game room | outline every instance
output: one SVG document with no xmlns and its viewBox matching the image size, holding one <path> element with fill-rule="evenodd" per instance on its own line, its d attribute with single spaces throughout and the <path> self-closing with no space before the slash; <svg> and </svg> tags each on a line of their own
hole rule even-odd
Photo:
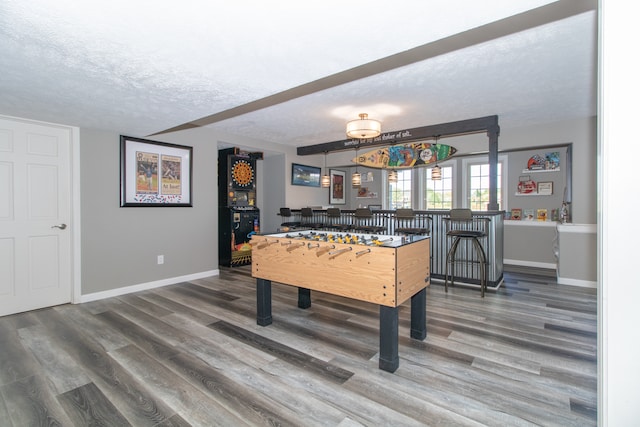
<svg viewBox="0 0 640 427">
<path fill-rule="evenodd" d="M 0 51 L 3 57 L 0 108 L 0 418 L 8 425 L 294 425 L 315 426 L 530 425 L 563 426 L 628 425 L 640 417 L 634 402 L 638 352 L 629 341 L 638 318 L 628 231 L 629 195 L 637 153 L 630 127 L 634 120 L 613 95 L 628 97 L 633 80 L 623 85 L 627 55 L 617 51 L 636 25 L 615 25 L 607 17 L 631 15 L 622 7 L 589 0 L 390 2 L 305 4 L 260 2 L 222 4 L 38 1 L 0 5 Z"/>
</svg>

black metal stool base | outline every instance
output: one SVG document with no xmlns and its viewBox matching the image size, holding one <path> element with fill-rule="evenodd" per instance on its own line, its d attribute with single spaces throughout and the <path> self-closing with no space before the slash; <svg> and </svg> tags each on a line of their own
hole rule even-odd
<svg viewBox="0 0 640 427">
<path fill-rule="evenodd" d="M 478 255 L 480 268 L 480 279 L 481 297 L 484 297 L 487 284 L 486 255 L 482 246 L 478 240 L 477 236 L 456 235 L 451 247 L 447 254 L 445 270 L 445 292 L 448 292 L 448 283 L 450 278 L 452 287 L 454 284 L 454 270 L 456 262 L 473 262 L 475 261 L 463 260 L 456 261 L 455 257 L 459 244 L 462 239 L 466 239 L 471 240 Z M 450 272 L 450 267 L 451 269 L 451 275 Z"/>
</svg>

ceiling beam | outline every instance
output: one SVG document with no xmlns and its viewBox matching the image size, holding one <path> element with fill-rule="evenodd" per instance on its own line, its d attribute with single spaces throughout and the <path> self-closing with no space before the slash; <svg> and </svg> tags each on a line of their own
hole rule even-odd
<svg viewBox="0 0 640 427">
<path fill-rule="evenodd" d="M 350 139 L 330 142 L 306 146 L 297 147 L 297 155 L 306 155 L 319 154 L 353 149 L 357 148 L 399 144 L 443 137 L 448 137 L 485 132 L 490 136 L 499 134 L 498 115 L 484 117 L 426 126 L 389 132 L 385 132 L 376 138 L 362 139 Z"/>
</svg>

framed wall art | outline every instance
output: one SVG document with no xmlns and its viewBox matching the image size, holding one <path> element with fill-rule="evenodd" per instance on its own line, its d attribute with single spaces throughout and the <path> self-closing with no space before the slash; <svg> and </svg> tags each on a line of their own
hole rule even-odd
<svg viewBox="0 0 640 427">
<path fill-rule="evenodd" d="M 551 181 L 547 182 L 538 182 L 538 194 L 543 195 L 552 195 L 553 193 L 553 183 L 554 182 Z"/>
<path fill-rule="evenodd" d="M 346 204 L 345 185 L 346 173 L 343 171 L 330 169 L 330 184 L 329 203 L 333 205 L 334 204 Z"/>
<path fill-rule="evenodd" d="M 121 190 L 120 207 L 164 207 L 168 206 L 181 207 L 192 207 L 192 147 L 160 142 L 125 136 L 120 136 L 120 184 Z"/>
</svg>

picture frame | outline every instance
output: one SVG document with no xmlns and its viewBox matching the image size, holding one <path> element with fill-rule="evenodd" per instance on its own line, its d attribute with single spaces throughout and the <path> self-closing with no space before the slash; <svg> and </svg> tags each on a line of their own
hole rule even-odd
<svg viewBox="0 0 640 427">
<path fill-rule="evenodd" d="M 330 180 L 329 203 L 332 205 L 339 205 L 346 204 L 346 196 L 345 192 L 346 186 L 345 184 L 346 180 L 346 171 L 330 169 Z"/>
<path fill-rule="evenodd" d="M 537 186 L 539 195 L 552 195 L 553 193 L 553 184 L 552 180 L 547 182 L 538 182 Z"/>
<path fill-rule="evenodd" d="M 291 184 L 293 185 L 315 187 L 320 187 L 321 168 L 317 167 L 304 165 L 296 163 L 292 163 L 291 178 Z"/>
<path fill-rule="evenodd" d="M 192 175 L 193 147 L 155 141 L 121 135 L 120 140 L 120 207 L 192 207 Z"/>
</svg>

